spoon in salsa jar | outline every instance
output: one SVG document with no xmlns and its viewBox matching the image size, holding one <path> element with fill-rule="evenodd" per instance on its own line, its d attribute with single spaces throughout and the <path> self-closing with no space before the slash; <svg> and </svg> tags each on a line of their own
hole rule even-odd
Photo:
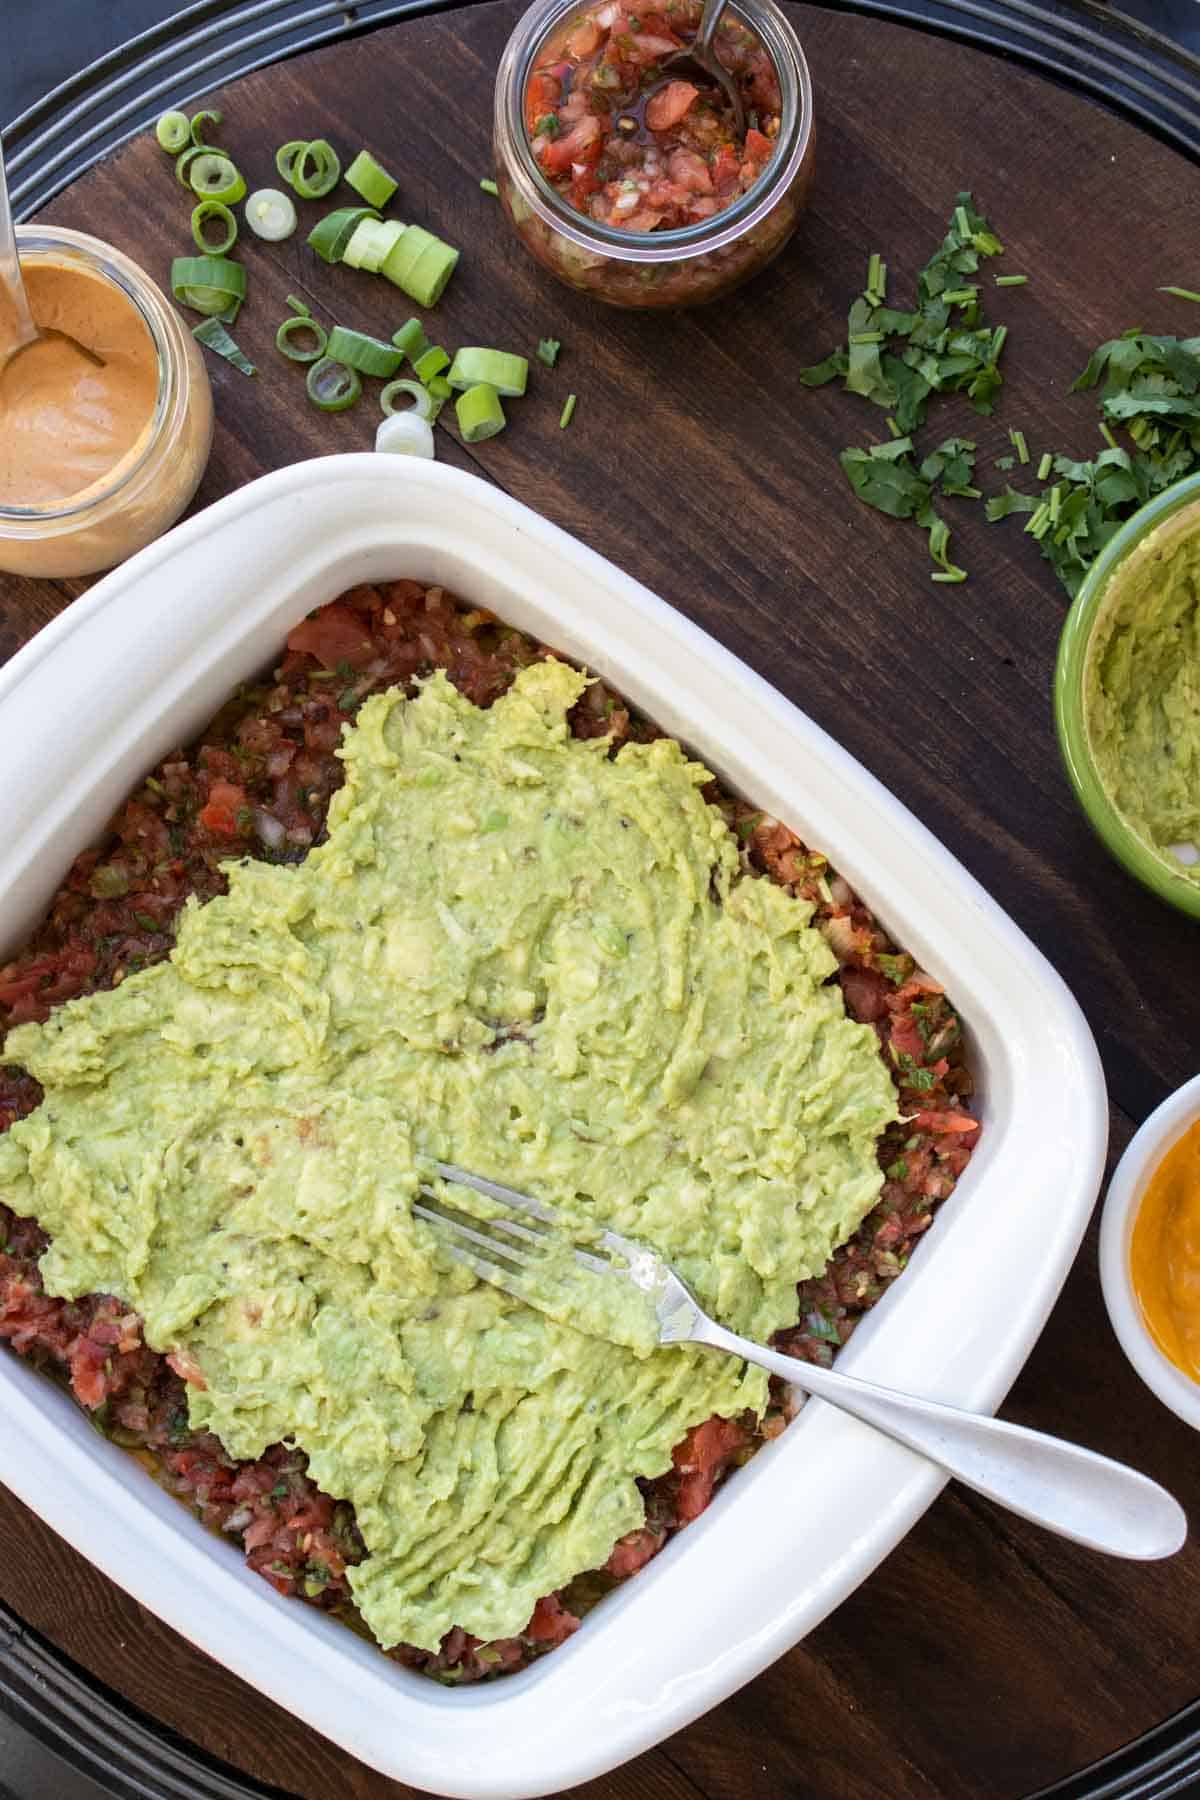
<svg viewBox="0 0 1200 1800">
<path fill-rule="evenodd" d="M 745 110 L 737 84 L 718 59 L 712 47 L 717 26 L 728 0 L 705 0 L 698 30 L 691 46 L 674 52 L 663 60 L 660 66 L 663 73 L 669 80 L 689 79 L 717 85 L 726 99 L 732 111 L 735 135 L 739 140 L 744 139 L 746 130 Z"/>
</svg>

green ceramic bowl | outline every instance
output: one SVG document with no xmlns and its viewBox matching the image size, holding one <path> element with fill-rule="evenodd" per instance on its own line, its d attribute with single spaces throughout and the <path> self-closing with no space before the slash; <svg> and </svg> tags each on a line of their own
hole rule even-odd
<svg viewBox="0 0 1200 1800">
<path fill-rule="evenodd" d="M 1200 477 L 1197 473 L 1167 489 L 1128 520 L 1092 565 L 1071 607 L 1060 640 L 1055 677 L 1055 717 L 1060 747 L 1076 796 L 1103 843 L 1131 874 L 1167 902 L 1200 919 L 1200 885 L 1177 871 L 1119 814 L 1093 762 L 1085 721 L 1084 682 L 1098 623 L 1102 618 L 1112 577 L 1133 557 L 1153 554 L 1167 531 L 1200 530 Z M 1185 508 L 1194 508 L 1194 518 L 1188 528 L 1176 516 Z"/>
</svg>

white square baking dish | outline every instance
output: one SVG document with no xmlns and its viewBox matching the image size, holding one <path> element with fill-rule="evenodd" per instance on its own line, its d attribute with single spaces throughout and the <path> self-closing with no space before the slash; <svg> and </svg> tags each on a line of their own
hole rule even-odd
<svg viewBox="0 0 1200 1800">
<path fill-rule="evenodd" d="M 996 1407 L 1022 1365 L 1061 1287 L 1095 1199 L 1103 1167 L 1107 1117 L 1103 1076 L 1086 1022 L 1058 975 L 997 905 L 901 804 L 814 724 L 701 630 L 603 559 L 483 481 L 437 463 L 364 454 L 309 461 L 260 479 L 172 531 L 78 600 L 0 671 L 0 956 L 17 948 L 75 855 L 155 759 L 199 729 L 237 682 L 273 660 L 291 624 L 353 583 L 403 575 L 442 584 L 598 671 L 736 788 L 826 851 L 892 932 L 949 989 L 967 1026 L 985 1125 L 979 1151 L 901 1280 L 856 1333 L 839 1366 L 870 1378 L 985 1411 Z M 280 1597 L 91 1427 L 69 1399 L 13 1355 L 0 1355 L 0 1480 L 105 1572 L 194 1643 L 376 1769 L 421 1788 L 474 1800 L 524 1800 L 592 1778 L 663 1738 L 736 1689 L 803 1636 L 871 1572 L 933 1500 L 943 1480 L 930 1464 L 817 1401 L 720 1491 L 712 1507 L 640 1575 L 597 1608 L 569 1644 L 523 1673 L 477 1689 L 447 1690 L 391 1663 L 334 1621 Z"/>
</svg>

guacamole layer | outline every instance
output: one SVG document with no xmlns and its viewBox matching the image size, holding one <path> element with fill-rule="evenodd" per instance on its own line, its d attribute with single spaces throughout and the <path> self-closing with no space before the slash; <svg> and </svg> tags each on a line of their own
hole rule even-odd
<svg viewBox="0 0 1200 1800">
<path fill-rule="evenodd" d="M 1200 738 L 1200 511 L 1193 508 L 1150 536 L 1112 577 L 1085 675 L 1085 719 L 1089 743 L 1098 772 L 1113 803 L 1134 831 L 1180 875 L 1200 884 Z"/>
<path fill-rule="evenodd" d="M 361 1612 L 380 1642 L 434 1648 L 454 1624 L 485 1640 L 520 1632 L 541 1597 L 606 1559 L 615 1541 L 643 1521 L 637 1478 L 661 1474 L 692 1424 L 764 1405 L 765 1377 L 715 1352 L 653 1348 L 619 1308 L 584 1332 L 475 1279 L 410 1209 L 437 1156 L 538 1194 L 583 1235 L 606 1223 L 663 1251 L 723 1322 L 758 1338 L 796 1319 L 796 1279 L 818 1272 L 873 1204 L 881 1184 L 874 1143 L 897 1109 L 873 1030 L 846 1019 L 831 954 L 802 901 L 740 871 L 736 843 L 699 791 L 710 777 L 668 740 L 622 747 L 571 738 L 566 715 L 585 683 L 570 667 L 547 661 L 521 672 L 507 695 L 482 712 L 435 674 L 411 702 L 396 690 L 367 701 L 342 746 L 348 777 L 330 807 L 328 840 L 297 867 L 233 864 L 228 895 L 185 910 L 170 960 L 10 1033 L 3 1053 L 42 1081 L 45 1101 L 0 1139 L 0 1193 L 53 1237 L 41 1267 L 50 1294 L 114 1293 L 141 1313 L 148 1344 L 186 1360 L 192 1426 L 215 1430 L 233 1457 L 252 1458 L 280 1439 L 302 1446 L 319 1487 L 353 1503 L 368 1555 L 349 1577 Z"/>
</svg>

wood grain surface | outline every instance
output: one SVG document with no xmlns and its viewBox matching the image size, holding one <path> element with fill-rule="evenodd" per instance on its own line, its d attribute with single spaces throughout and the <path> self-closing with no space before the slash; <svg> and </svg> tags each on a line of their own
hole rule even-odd
<svg viewBox="0 0 1200 1800">
<path fill-rule="evenodd" d="M 382 31 L 246 79 L 222 95 L 223 139 L 255 184 L 273 178 L 271 149 L 316 130 L 350 153 L 366 142 L 399 174 L 404 211 L 466 249 L 435 320 L 445 344 L 486 343 L 530 351 L 545 333 L 564 341 L 558 370 L 540 370 L 503 436 L 468 452 L 440 432 L 441 456 L 479 470 L 671 599 L 830 730 L 933 828 L 1053 960 L 1082 1003 L 1100 1044 L 1112 1096 L 1114 1153 L 1152 1106 L 1197 1068 L 1200 933 L 1127 879 L 1092 838 L 1069 793 L 1053 741 L 1049 684 L 1066 600 L 1018 521 L 989 528 L 979 507 L 954 501 L 955 553 L 972 577 L 958 588 L 931 584 L 923 534 L 858 505 L 837 469 L 837 451 L 878 434 L 882 415 L 837 388 L 804 390 L 796 372 L 836 343 L 871 250 L 884 253 L 899 297 L 942 233 L 957 188 L 971 186 L 1029 286 L 988 295 L 990 315 L 1011 325 L 1000 417 L 989 422 L 949 404 L 941 420 L 977 439 L 986 484 L 1015 424 L 1033 446 L 1091 453 L 1095 403 L 1065 393 L 1093 344 L 1131 325 L 1194 332 L 1197 315 L 1155 289 L 1193 280 L 1200 229 L 1200 172 L 1101 108 L 1013 66 L 905 27 L 790 6 L 812 63 L 820 118 L 815 202 L 794 244 L 765 275 L 713 310 L 660 318 L 614 313 L 556 286 L 516 245 L 478 181 L 486 172 L 493 68 L 520 6 L 503 0 Z M 630 1766 L 579 1791 L 593 1800 L 719 1800 L 1024 1795 L 1111 1750 L 1197 1697 L 1200 1679 L 1200 1550 L 1150 1567 L 1102 1561 L 951 1489 L 882 1568 L 810 1638 L 725 1705 Z M 129 1599 L 1 1492 L 0 1597 L 110 1686 L 237 1767 L 312 1800 L 403 1794 L 240 1684 Z M 374 408 L 320 417 L 271 345 L 288 290 L 307 295 L 319 316 L 388 334 L 409 309 L 387 285 L 315 263 L 300 234 L 284 245 L 246 247 L 252 290 L 236 336 L 261 369 L 254 382 L 214 362 L 220 430 L 198 505 L 298 457 L 371 445 Z M 1140 1464 L 1194 1508 L 1200 1501 L 1196 1439 L 1143 1390 L 1114 1344 L 1099 1296 L 1094 1226 L 1060 1303 L 1007 1404 L 1006 1414 Z M 44 217 L 110 237 L 161 279 L 188 241 L 187 206 L 164 157 L 147 138 L 80 180 Z M 9 654 L 83 587 L 0 577 L 0 657 Z M 566 392 L 580 396 L 573 428 L 557 429 Z"/>
</svg>

